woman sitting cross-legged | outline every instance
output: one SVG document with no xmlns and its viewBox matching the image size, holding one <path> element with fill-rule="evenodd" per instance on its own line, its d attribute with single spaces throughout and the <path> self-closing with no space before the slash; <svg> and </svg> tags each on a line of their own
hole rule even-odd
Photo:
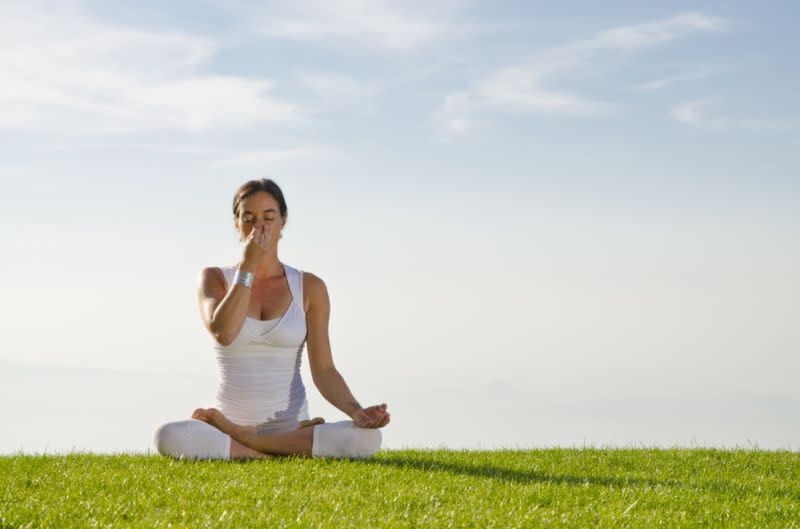
<svg viewBox="0 0 800 529">
<path fill-rule="evenodd" d="M 390 417 L 385 403 L 364 408 L 355 399 L 333 363 L 328 334 L 330 304 L 325 283 L 317 276 L 282 263 L 278 259 L 277 246 L 287 219 L 287 209 L 283 193 L 273 180 L 263 179 L 246 182 L 235 194 L 233 204 L 234 222 L 244 249 L 240 263 L 230 266 L 204 268 L 199 277 L 198 297 L 202 318 L 214 341 L 220 376 L 216 407 L 195 409 L 190 419 L 167 422 L 155 429 L 154 442 L 159 453 L 177 458 L 202 459 L 253 459 L 277 455 L 356 458 L 371 457 L 380 448 L 382 437 L 379 429 L 389 423 Z M 318 417 L 309 420 L 305 388 L 300 373 L 302 351 L 307 342 L 311 375 L 322 396 L 353 419 L 329 423 Z"/>
</svg>

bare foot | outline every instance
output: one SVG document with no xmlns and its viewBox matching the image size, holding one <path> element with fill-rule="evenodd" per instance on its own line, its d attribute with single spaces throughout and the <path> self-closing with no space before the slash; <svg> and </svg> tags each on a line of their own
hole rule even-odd
<svg viewBox="0 0 800 529">
<path fill-rule="evenodd" d="M 316 417 L 316 418 L 305 420 L 300 421 L 298 426 L 297 428 L 298 430 L 302 428 L 309 427 L 317 424 L 321 424 L 325 422 L 325 420 L 321 417 Z"/>
<path fill-rule="evenodd" d="M 192 413 L 192 418 L 200 420 L 210 424 L 243 444 L 252 437 L 256 435 L 256 426 L 239 425 L 231 421 L 215 408 L 198 408 Z"/>
</svg>

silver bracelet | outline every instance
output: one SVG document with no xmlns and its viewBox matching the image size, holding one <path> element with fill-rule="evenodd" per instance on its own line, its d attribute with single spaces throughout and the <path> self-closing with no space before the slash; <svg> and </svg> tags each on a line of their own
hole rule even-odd
<svg viewBox="0 0 800 529">
<path fill-rule="evenodd" d="M 246 271 L 242 271 L 237 269 L 234 280 L 234 284 L 239 284 L 249 288 L 251 288 L 253 284 L 254 280 L 254 274 Z"/>
</svg>

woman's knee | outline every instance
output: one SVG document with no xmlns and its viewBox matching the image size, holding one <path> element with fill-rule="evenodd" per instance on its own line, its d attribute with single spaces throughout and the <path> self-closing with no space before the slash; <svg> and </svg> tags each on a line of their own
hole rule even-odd
<svg viewBox="0 0 800 529">
<path fill-rule="evenodd" d="M 350 420 L 345 420 L 332 423 L 319 424 L 314 426 L 312 446 L 312 457 L 364 458 L 373 456 L 381 447 L 382 437 L 380 429 L 358 427 Z"/>
<path fill-rule="evenodd" d="M 157 450 L 160 454 L 176 458 L 199 459 L 230 459 L 230 449 L 231 437 L 216 428 L 202 421 L 195 419 L 168 422 L 161 425 L 155 430 L 153 439 Z"/>
</svg>

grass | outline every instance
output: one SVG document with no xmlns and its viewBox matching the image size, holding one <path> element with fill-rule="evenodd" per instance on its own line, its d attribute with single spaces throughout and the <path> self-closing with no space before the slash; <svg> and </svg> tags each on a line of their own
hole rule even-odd
<svg viewBox="0 0 800 529">
<path fill-rule="evenodd" d="M 547 448 L 535 450 L 464 451 L 444 450 L 383 450 L 370 460 L 309 459 L 289 457 L 249 461 L 178 461 L 156 455 L 140 454 L 101 455 L 89 453 L 11 455 L 0 457 L 0 529 L 90 527 L 344 527 L 567 527 L 572 528 L 619 527 L 696 527 L 800 528 L 800 456 L 797 452 L 730 449 Z"/>
</svg>

